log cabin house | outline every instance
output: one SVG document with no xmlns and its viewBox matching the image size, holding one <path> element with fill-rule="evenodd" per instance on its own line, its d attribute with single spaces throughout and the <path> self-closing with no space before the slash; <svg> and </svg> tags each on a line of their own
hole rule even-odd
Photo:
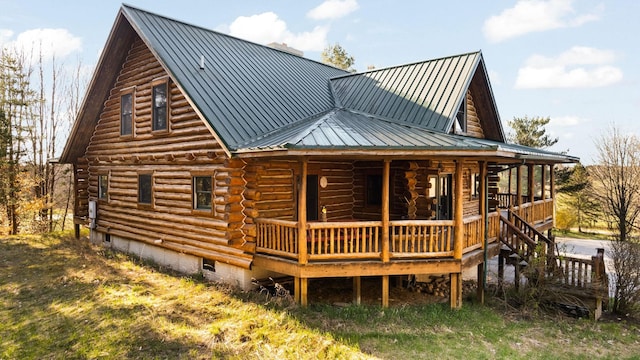
<svg viewBox="0 0 640 360">
<path fill-rule="evenodd" d="M 553 223 L 553 164 L 577 161 L 569 156 L 506 143 L 481 51 L 356 73 L 351 73 L 305 58 L 123 5 L 117 16 L 60 161 L 73 164 L 75 187 L 74 224 L 90 227 L 92 241 L 143 256 L 187 273 L 203 272 L 207 277 L 248 288 L 252 278 L 282 275 L 293 276 L 296 301 L 306 305 L 309 279 L 351 277 L 358 295 L 362 276 L 382 277 L 382 305 L 389 303 L 389 278 L 417 274 L 447 274 L 450 278 L 451 307 L 461 307 L 461 274 L 464 268 L 477 267 L 480 277 L 485 260 L 499 252 L 500 206 L 513 209 L 538 231 L 549 229 Z M 497 191 L 500 174 L 517 173 L 505 192 Z"/>
</svg>

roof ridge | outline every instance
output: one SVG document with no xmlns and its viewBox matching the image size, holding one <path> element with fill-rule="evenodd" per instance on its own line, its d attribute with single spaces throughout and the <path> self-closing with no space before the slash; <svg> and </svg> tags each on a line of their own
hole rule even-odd
<svg viewBox="0 0 640 360">
<path fill-rule="evenodd" d="M 399 68 L 432 62 L 439 61 L 446 59 L 466 56 L 476 54 L 482 55 L 481 49 L 476 51 L 472 51 L 455 55 L 445 56 L 430 59 L 419 61 L 415 61 L 403 64 L 393 65 L 381 68 L 377 68 L 363 71 L 336 76 L 329 79 L 331 81 L 346 78 L 352 76 L 356 76 L 375 73 L 377 72 L 386 71 Z"/>
<path fill-rule="evenodd" d="M 303 59 L 307 61 L 344 71 L 348 73 L 347 71 L 321 62 L 319 61 L 302 56 L 295 55 L 286 51 L 275 48 L 249 40 L 245 39 L 225 33 L 188 22 L 163 15 L 134 6 L 123 3 L 121 8 L 141 12 L 170 21 L 206 31 L 220 35 L 234 40 L 238 40 L 246 43 L 259 46 L 267 49 Z"/>
</svg>

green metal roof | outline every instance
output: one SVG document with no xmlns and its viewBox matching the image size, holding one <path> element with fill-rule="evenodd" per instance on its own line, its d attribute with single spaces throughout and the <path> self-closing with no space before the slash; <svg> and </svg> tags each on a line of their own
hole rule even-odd
<svg viewBox="0 0 640 360">
<path fill-rule="evenodd" d="M 217 133 L 228 148 L 233 150 L 241 143 L 299 120 L 330 109 L 334 106 L 327 79 L 347 73 L 342 70 L 301 57 L 203 28 L 191 25 L 128 6 L 123 4 L 122 11 L 142 39 L 157 56 L 170 74 Z M 203 59 L 205 67 L 199 68 Z"/>
<path fill-rule="evenodd" d="M 451 129 L 457 111 L 465 96 L 472 78 L 481 58 L 480 52 L 471 53 L 365 72 L 360 74 L 348 75 L 333 79 L 331 83 L 338 103 L 347 108 L 400 121 L 445 133 Z"/>
<path fill-rule="evenodd" d="M 208 123 L 230 153 L 260 152 L 265 149 L 315 149 L 341 149 L 468 150 L 506 151 L 518 156 L 558 161 L 574 161 L 571 157 L 504 143 L 504 135 L 481 53 L 476 52 L 354 74 L 298 56 L 141 10 L 124 4 L 117 17 L 89 88 L 79 115 L 61 157 L 61 162 L 72 162 L 82 155 L 127 53 L 136 36 L 143 40 L 204 120 Z M 468 92 L 475 93 L 474 102 L 486 136 L 492 140 L 477 139 L 449 134 L 458 108 Z"/>
</svg>

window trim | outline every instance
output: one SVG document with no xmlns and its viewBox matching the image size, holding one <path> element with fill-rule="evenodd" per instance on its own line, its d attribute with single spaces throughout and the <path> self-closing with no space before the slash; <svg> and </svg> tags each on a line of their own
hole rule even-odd
<svg viewBox="0 0 640 360">
<path fill-rule="evenodd" d="M 108 202 L 110 198 L 110 172 L 99 172 L 97 175 L 98 179 L 97 196 L 98 201 L 104 202 Z M 102 194 L 102 190 L 101 192 L 102 186 L 102 180 L 100 180 L 104 177 L 106 177 L 106 191 L 103 197 Z"/>
<path fill-rule="evenodd" d="M 163 78 L 158 80 L 154 80 L 151 84 L 151 129 L 152 133 L 158 134 L 169 133 L 170 115 L 170 86 L 168 78 Z M 165 111 L 165 127 L 157 129 L 156 126 L 156 109 L 157 108 L 155 101 L 155 89 L 160 86 L 164 86 L 165 92 L 165 105 L 164 103 Z"/>
<path fill-rule="evenodd" d="M 192 213 L 201 215 L 214 216 L 216 215 L 215 206 L 215 183 L 216 171 L 212 172 L 191 172 L 191 201 Z M 208 177 L 211 179 L 211 206 L 209 209 L 205 208 L 197 208 L 196 199 L 197 201 L 196 186 L 196 178 L 205 178 Z"/>
<path fill-rule="evenodd" d="M 155 202 L 154 191 L 154 172 L 139 172 L 137 175 L 137 203 L 139 208 L 152 208 Z M 149 191 L 149 195 L 150 201 L 147 203 L 145 202 L 141 202 L 141 176 L 149 176 L 150 187 Z"/>
<path fill-rule="evenodd" d="M 133 137 L 135 130 L 134 126 L 135 122 L 135 87 L 131 87 L 123 90 L 120 95 L 120 104 L 119 113 L 120 125 L 119 123 L 120 129 L 120 137 Z M 123 117 L 124 113 L 123 112 L 123 105 L 124 103 L 123 98 L 127 96 L 131 96 L 130 129 L 130 133 L 123 133 L 123 122 L 124 124 Z"/>
</svg>

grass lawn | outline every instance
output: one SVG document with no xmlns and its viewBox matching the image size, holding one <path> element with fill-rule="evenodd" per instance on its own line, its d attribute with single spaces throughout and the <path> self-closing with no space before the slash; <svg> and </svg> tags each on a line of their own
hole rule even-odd
<svg viewBox="0 0 640 360">
<path fill-rule="evenodd" d="M 460 311 L 452 311 L 444 304 L 405 306 L 392 308 L 316 305 L 301 309 L 285 301 L 268 300 L 264 294 L 242 292 L 194 278 L 177 277 L 162 269 L 134 258 L 61 235 L 0 237 L 0 359 L 181 359 L 337 359 L 368 358 L 403 359 L 464 358 L 468 359 L 519 358 L 577 359 L 606 358 L 640 358 L 640 329 L 633 324 L 615 320 L 597 322 L 554 316 L 530 316 L 511 310 L 506 312 L 500 301 L 494 300 L 487 306 L 475 305 L 468 300 Z"/>
</svg>

